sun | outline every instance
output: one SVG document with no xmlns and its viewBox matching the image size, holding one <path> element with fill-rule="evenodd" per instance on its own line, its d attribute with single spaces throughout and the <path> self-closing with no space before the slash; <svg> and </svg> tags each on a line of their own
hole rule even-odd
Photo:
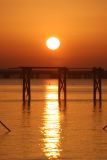
<svg viewBox="0 0 107 160">
<path fill-rule="evenodd" d="M 60 46 L 60 40 L 56 37 L 51 37 L 47 39 L 46 44 L 46 45 L 49 49 L 54 50 L 58 49 Z"/>
</svg>

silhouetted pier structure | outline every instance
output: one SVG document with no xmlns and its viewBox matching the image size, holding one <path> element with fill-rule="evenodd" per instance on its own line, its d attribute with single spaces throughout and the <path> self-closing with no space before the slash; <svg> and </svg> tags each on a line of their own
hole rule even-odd
<svg viewBox="0 0 107 160">
<path fill-rule="evenodd" d="M 45 74 L 50 74 L 54 73 L 56 77 L 58 80 L 58 101 L 60 106 L 63 99 L 65 107 L 66 107 L 67 92 L 66 87 L 67 89 L 67 78 L 72 77 L 79 78 L 77 77 L 81 75 L 81 77 L 86 78 L 92 78 L 93 80 L 93 102 L 95 107 L 98 100 L 101 108 L 102 100 L 102 80 L 103 78 L 107 78 L 107 71 L 99 67 L 100 68 L 75 68 L 57 67 L 16 67 L 18 68 L 13 68 L 9 69 L 6 73 L 7 76 L 10 71 L 10 74 L 20 74 L 20 78 L 24 79 L 23 80 L 23 104 L 27 103 L 26 102 L 30 105 L 31 99 L 31 78 L 37 78 L 40 73 Z M 2 72 L 3 74 L 5 73 L 3 72 Z"/>
<path fill-rule="evenodd" d="M 66 108 L 66 88 L 67 82 L 66 84 L 67 74 L 67 68 L 66 68 L 62 67 L 64 68 L 59 68 L 58 70 L 59 74 L 58 75 L 58 97 L 59 107 L 61 104 L 61 93 L 63 93 L 64 105 Z"/>
<path fill-rule="evenodd" d="M 30 83 L 31 79 L 31 74 L 32 68 L 22 68 L 23 75 L 22 73 L 23 77 L 23 103 L 24 105 L 26 101 L 26 97 L 29 105 L 31 101 L 31 81 Z"/>
<path fill-rule="evenodd" d="M 64 101 L 64 105 L 66 108 L 66 82 L 67 68 L 63 67 L 20 67 L 21 71 L 22 69 L 23 84 L 23 104 L 27 103 L 25 102 L 27 101 L 30 106 L 31 98 L 31 81 L 30 83 L 31 79 L 31 73 L 33 69 L 37 69 L 41 70 L 45 69 L 46 70 L 57 70 L 58 74 L 58 101 L 60 106 L 61 104 L 62 97 L 61 99 L 62 96 Z"/>
<path fill-rule="evenodd" d="M 97 91 L 98 93 L 99 98 L 99 102 L 100 106 L 99 104 L 100 108 L 102 105 L 102 81 L 103 69 L 101 68 L 93 68 L 93 96 L 94 106 L 96 106 L 97 98 Z"/>
</svg>

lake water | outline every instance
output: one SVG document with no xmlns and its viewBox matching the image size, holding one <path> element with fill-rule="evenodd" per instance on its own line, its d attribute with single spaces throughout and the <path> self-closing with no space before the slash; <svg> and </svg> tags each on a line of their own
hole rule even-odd
<svg viewBox="0 0 107 160">
<path fill-rule="evenodd" d="M 21 80 L 16 80 L 2 79 L 0 82 L 0 119 L 7 127 L 11 129 L 11 132 L 8 133 L 6 129 L 0 124 L 0 160 L 64 160 L 107 160 L 107 131 L 102 129 L 107 123 L 107 81 L 103 79 L 103 95 L 102 110 L 103 111 L 99 112 L 99 105 L 97 104 L 95 112 L 93 112 L 93 92 L 92 80 L 67 80 L 67 105 L 66 110 L 60 110 L 58 104 L 57 97 L 57 80 L 39 80 L 32 80 L 31 91 L 32 101 L 29 109 L 27 105 L 23 107 L 22 98 L 22 84 Z"/>
</svg>

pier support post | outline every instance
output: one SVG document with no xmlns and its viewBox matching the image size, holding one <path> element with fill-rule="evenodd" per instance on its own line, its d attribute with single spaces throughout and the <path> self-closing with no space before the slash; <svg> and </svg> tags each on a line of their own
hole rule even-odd
<svg viewBox="0 0 107 160">
<path fill-rule="evenodd" d="M 64 102 L 64 109 L 66 106 L 66 82 L 67 68 L 63 67 L 62 68 L 58 68 L 58 73 L 59 71 L 58 78 L 58 99 L 59 105 L 61 108 L 61 100 L 65 101 Z"/>
<path fill-rule="evenodd" d="M 30 68 L 24 67 L 26 68 L 22 68 L 23 74 L 23 104 L 25 105 L 26 100 L 28 103 L 28 105 L 30 105 L 31 97 L 31 88 L 30 83 L 31 73 L 32 69 Z"/>
<path fill-rule="evenodd" d="M 96 106 L 97 98 L 97 92 L 99 96 L 98 98 L 100 99 L 98 99 L 99 101 L 100 109 L 102 105 L 102 73 L 103 69 L 101 68 L 93 68 L 93 96 L 94 108 Z"/>
<path fill-rule="evenodd" d="M 10 132 L 12 131 L 1 121 L 0 120 L 1 125 L 5 128 Z"/>
</svg>

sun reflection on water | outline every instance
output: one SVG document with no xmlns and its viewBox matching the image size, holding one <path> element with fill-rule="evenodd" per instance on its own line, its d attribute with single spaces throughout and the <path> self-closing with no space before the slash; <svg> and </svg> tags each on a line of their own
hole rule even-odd
<svg viewBox="0 0 107 160">
<path fill-rule="evenodd" d="M 60 124 L 60 115 L 58 105 L 58 101 L 56 100 L 57 94 L 56 92 L 56 94 L 50 93 L 49 93 L 47 88 L 46 99 L 46 107 L 44 113 L 44 117 L 43 134 L 43 141 L 44 145 L 43 147 L 43 151 L 45 155 L 48 159 L 58 159 L 60 156 L 61 149 L 60 134 L 61 129 Z"/>
</svg>

